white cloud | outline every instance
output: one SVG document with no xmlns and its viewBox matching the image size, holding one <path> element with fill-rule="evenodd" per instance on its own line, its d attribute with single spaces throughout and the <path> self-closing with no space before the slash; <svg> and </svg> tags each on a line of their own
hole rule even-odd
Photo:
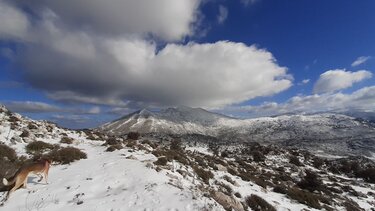
<svg viewBox="0 0 375 211">
<path fill-rule="evenodd" d="M 295 96 L 283 103 L 270 102 L 257 106 L 228 107 L 221 112 L 230 113 L 236 113 L 244 116 L 253 117 L 268 116 L 289 113 L 304 113 L 327 112 L 335 112 L 358 111 L 375 112 L 375 85 L 370 87 L 365 87 L 350 94 L 337 93 L 331 94 L 317 94 L 305 96 Z"/>
<path fill-rule="evenodd" d="M 302 85 L 307 84 L 310 82 L 310 79 L 303 79 L 302 81 L 298 83 L 298 85 Z"/>
<path fill-rule="evenodd" d="M 241 3 L 246 6 L 248 6 L 254 4 L 259 1 L 261 0 L 241 0 Z"/>
<path fill-rule="evenodd" d="M 372 57 L 368 56 L 360 56 L 362 57 L 358 57 L 351 65 L 353 67 L 359 66 L 360 65 L 364 63 L 370 59 Z"/>
<path fill-rule="evenodd" d="M 331 92 L 347 88 L 352 86 L 353 84 L 372 77 L 372 73 L 368 71 L 364 70 L 357 71 L 355 72 L 347 71 L 344 69 L 338 69 L 334 70 L 331 70 L 327 71 L 320 75 L 320 77 L 314 86 L 314 93 L 322 93 Z"/>
<path fill-rule="evenodd" d="M 34 113 L 53 112 L 59 112 L 63 111 L 63 109 L 59 107 L 45 103 L 41 102 L 27 101 L 7 101 L 9 102 L 4 102 L 4 105 L 10 110 L 14 112 L 19 112 Z"/>
<path fill-rule="evenodd" d="M 217 19 L 218 23 L 222 24 L 227 19 L 228 15 L 228 9 L 222 5 L 220 5 L 219 8 L 219 13 L 217 17 Z"/>
<path fill-rule="evenodd" d="M 199 16 L 198 9 L 202 0 L 180 0 L 176 1 L 164 0 L 108 0 L 104 1 L 100 0 L 67 0 L 61 1 L 37 0 L 32 2 L 24 1 L 21 3 L 32 9 L 36 13 L 40 13 L 41 10 L 50 10 L 63 20 L 67 27 L 74 30 L 78 30 L 83 29 L 91 33 L 98 34 L 105 36 L 127 36 L 130 34 L 138 34 L 145 36 L 151 34 L 166 40 L 178 40 L 185 36 L 193 34 L 195 28 L 194 23 L 198 22 Z"/>
<path fill-rule="evenodd" d="M 26 79 L 32 86 L 47 92 L 47 96 L 58 101 L 79 102 L 122 106 L 134 102 L 147 104 L 180 105 L 211 107 L 218 107 L 241 102 L 261 96 L 269 96 L 287 89 L 292 85 L 292 77 L 287 74 L 287 68 L 278 65 L 270 52 L 253 46 L 227 41 L 221 41 L 210 43 L 167 44 L 160 49 L 155 42 L 144 39 L 143 34 L 154 34 L 167 40 L 174 40 L 190 34 L 198 12 L 199 0 L 168 1 L 164 0 L 155 1 L 155 7 L 150 7 L 149 2 L 131 0 L 127 1 L 111 0 L 112 4 L 96 0 L 82 6 L 86 1 L 40 1 L 27 4 L 39 17 L 32 20 L 32 27 L 28 27 L 27 42 L 20 41 L 23 45 L 22 52 L 18 52 L 15 60 L 16 64 L 22 66 Z M 141 28 L 134 29 L 132 24 L 139 24 Z M 21 8 L 16 11 L 22 13 Z M 131 14 L 124 14 L 129 10 Z"/>
</svg>

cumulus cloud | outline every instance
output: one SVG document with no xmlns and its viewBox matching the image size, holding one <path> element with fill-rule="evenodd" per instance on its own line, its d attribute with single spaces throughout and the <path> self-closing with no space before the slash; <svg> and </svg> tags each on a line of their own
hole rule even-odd
<svg viewBox="0 0 375 211">
<path fill-rule="evenodd" d="M 202 0 L 180 0 L 176 1 L 164 0 L 155 0 L 151 1 L 145 0 L 70 0 L 59 1 L 41 0 L 37 0 L 32 2 L 24 1 L 22 4 L 27 6 L 37 13 L 47 9 L 52 11 L 63 20 L 67 27 L 75 29 L 84 29 L 93 33 L 108 36 L 121 36 L 131 34 L 137 34 L 146 35 L 151 34 L 166 40 L 178 40 L 185 36 L 190 35 L 194 32 L 194 23 L 198 20 L 199 16 L 198 8 Z"/>
<path fill-rule="evenodd" d="M 28 7 L 39 17 L 32 20 L 32 26 L 28 25 L 26 36 L 27 42 L 18 41 L 24 45 L 21 52 L 16 53 L 15 63 L 23 68 L 26 79 L 32 86 L 45 91 L 50 98 L 58 101 L 103 104 L 121 107 L 128 104 L 140 102 L 146 104 L 201 106 L 207 108 L 218 107 L 241 102 L 261 96 L 269 96 L 287 89 L 292 85 L 292 78 L 287 72 L 287 68 L 279 66 L 271 53 L 266 50 L 244 44 L 227 41 L 220 41 L 213 43 L 198 43 L 190 42 L 186 44 L 168 43 L 161 47 L 151 40 L 144 38 L 144 34 L 152 34 L 162 38 L 166 41 L 179 39 L 192 33 L 197 17 L 200 1 L 196 0 L 167 1 L 163 0 L 153 1 L 152 6 L 148 2 L 131 0 L 125 1 L 113 0 L 109 3 L 100 1 L 46 1 L 41 0 L 31 3 L 20 3 L 24 7 Z M 5 7 L 10 7 L 27 18 L 18 5 L 7 3 Z"/>
<path fill-rule="evenodd" d="M 244 116 L 255 117 L 277 115 L 288 113 L 304 113 L 327 112 L 333 111 L 336 112 L 359 111 L 370 112 L 375 112 L 375 91 L 375 86 L 368 87 L 365 87 L 350 94 L 337 93 L 331 94 L 328 93 L 319 95 L 318 94 L 303 96 L 296 96 L 291 98 L 284 103 L 268 102 L 258 106 L 245 106 L 231 107 L 221 111 L 228 113 L 237 113 Z"/>
<path fill-rule="evenodd" d="M 222 5 L 220 5 L 219 8 L 219 13 L 217 17 L 217 19 L 218 23 L 222 24 L 227 19 L 228 15 L 228 9 Z"/>
<path fill-rule="evenodd" d="M 353 67 L 359 66 L 360 65 L 364 63 L 372 57 L 368 56 L 360 56 L 362 57 L 358 57 L 351 65 Z"/>
<path fill-rule="evenodd" d="M 327 71 L 320 75 L 320 77 L 314 86 L 314 93 L 322 93 L 331 92 L 347 88 L 352 86 L 353 84 L 372 77 L 372 73 L 366 70 L 354 71 L 356 72 L 347 71 L 344 69 L 337 69 L 335 70 L 331 70 Z"/>
</svg>

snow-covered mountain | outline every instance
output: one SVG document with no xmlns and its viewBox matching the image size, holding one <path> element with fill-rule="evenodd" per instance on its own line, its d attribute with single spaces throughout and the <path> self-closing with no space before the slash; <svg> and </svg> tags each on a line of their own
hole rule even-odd
<svg viewBox="0 0 375 211">
<path fill-rule="evenodd" d="M 54 162 L 49 171 L 49 184 L 43 184 L 35 174 L 28 177 L 28 189 L 20 188 L 11 195 L 8 201 L 3 202 L 7 189 L 0 181 L 0 210 L 136 210 L 211 210 L 215 211 L 232 210 L 238 211 L 267 210 L 373 210 L 375 195 L 375 162 L 362 157 L 327 159 L 318 157 L 305 151 L 272 146 L 264 146 L 254 143 L 248 144 L 228 143 L 219 147 L 200 143 L 185 143 L 141 136 L 128 137 L 124 136 L 110 137 L 97 131 L 87 130 L 78 131 L 61 128 L 50 122 L 33 120 L 11 112 L 0 105 L 0 179 L 11 177 L 17 170 L 20 164 L 28 162 L 36 155 L 47 156 L 55 155 Z M 190 121 L 202 122 L 201 117 L 208 115 L 212 117 L 208 125 L 222 121 L 229 122 L 235 120 L 227 117 L 208 113 L 203 110 L 191 109 L 202 113 L 198 116 L 182 115 Z M 70 154 L 64 149 L 75 148 L 86 154 L 84 158 L 71 160 L 76 153 Z M 180 115 L 176 110 L 168 111 L 169 115 L 162 114 L 171 121 L 179 121 Z M 144 110 L 140 116 L 150 116 L 162 118 Z M 62 158 L 70 160 L 68 164 L 57 162 Z"/>
<path fill-rule="evenodd" d="M 303 148 L 315 151 L 319 151 L 338 154 L 360 154 L 365 153 L 370 156 L 375 152 L 375 123 L 341 114 L 327 113 L 307 115 L 285 115 L 273 117 L 267 117 L 251 119 L 237 119 L 210 112 L 200 108 L 176 107 L 178 108 L 170 108 L 157 112 L 153 112 L 146 110 L 137 111 L 112 122 L 103 125 L 97 129 L 107 133 L 116 135 L 125 134 L 132 131 L 136 131 L 144 134 L 148 133 L 182 135 L 200 135 L 214 137 L 223 142 L 247 142 L 252 141 L 269 144 L 277 144 L 287 146 Z"/>
</svg>

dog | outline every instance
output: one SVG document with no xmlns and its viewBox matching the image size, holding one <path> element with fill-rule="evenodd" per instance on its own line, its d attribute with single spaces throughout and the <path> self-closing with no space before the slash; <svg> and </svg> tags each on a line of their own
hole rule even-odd
<svg viewBox="0 0 375 211">
<path fill-rule="evenodd" d="M 10 195 L 12 193 L 23 185 L 25 189 L 26 187 L 27 189 L 27 179 L 30 173 L 42 176 L 38 182 L 42 181 L 43 177 L 42 174 L 44 175 L 45 183 L 48 184 L 48 174 L 51 163 L 51 160 L 47 159 L 41 159 L 41 160 L 31 163 L 23 165 L 14 175 L 14 176 L 8 179 L 4 178 L 2 182 L 6 186 L 10 186 L 14 184 L 13 188 L 8 191 L 7 195 L 5 200 L 8 200 Z"/>
</svg>

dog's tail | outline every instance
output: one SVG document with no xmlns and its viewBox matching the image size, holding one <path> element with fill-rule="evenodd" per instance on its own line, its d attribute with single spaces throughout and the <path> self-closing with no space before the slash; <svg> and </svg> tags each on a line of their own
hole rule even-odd
<svg viewBox="0 0 375 211">
<path fill-rule="evenodd" d="M 4 177 L 2 181 L 5 186 L 7 186 L 9 183 L 7 179 L 5 178 Z"/>
<path fill-rule="evenodd" d="M 8 186 L 13 184 L 14 182 L 15 184 L 16 177 L 13 177 L 9 179 L 9 180 L 5 178 L 4 177 L 2 181 L 5 186 Z"/>
</svg>

